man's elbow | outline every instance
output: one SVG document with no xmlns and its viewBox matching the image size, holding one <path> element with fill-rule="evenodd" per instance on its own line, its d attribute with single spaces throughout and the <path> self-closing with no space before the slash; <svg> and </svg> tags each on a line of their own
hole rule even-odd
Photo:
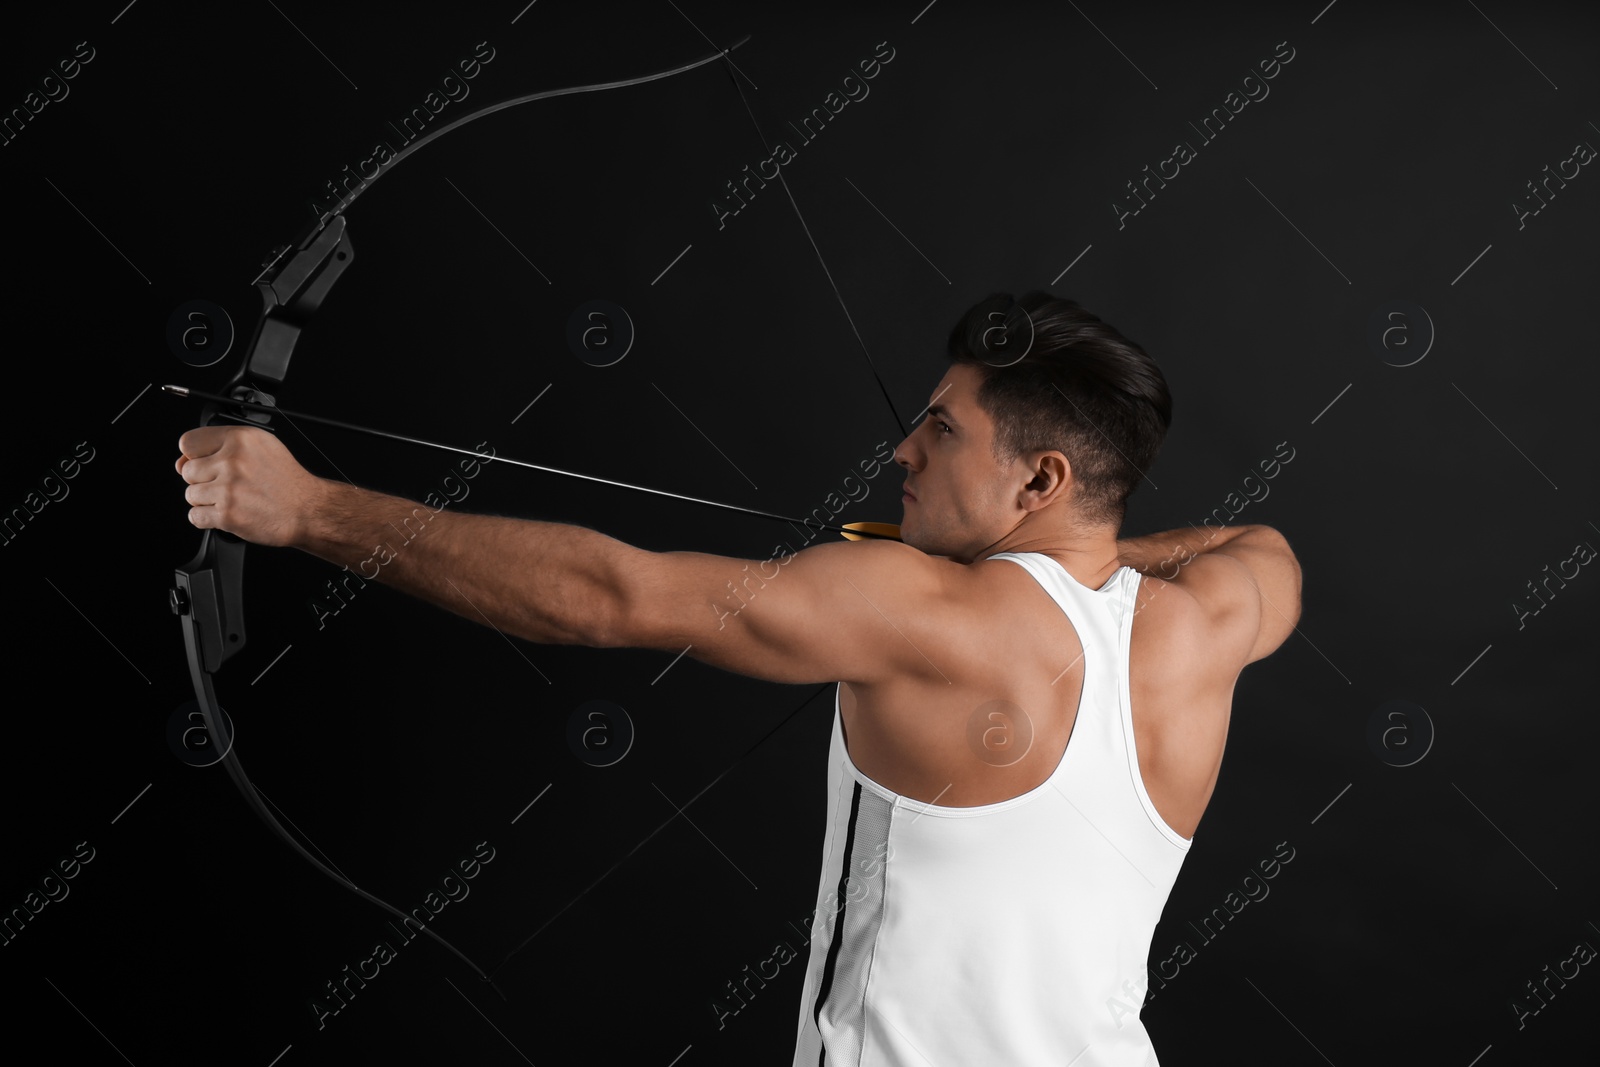
<svg viewBox="0 0 1600 1067">
<path fill-rule="evenodd" d="M 1278 531 L 1274 530 L 1282 545 L 1283 551 L 1286 557 L 1291 576 L 1291 590 L 1290 603 L 1285 610 L 1290 615 L 1292 625 L 1297 626 L 1301 617 L 1302 603 L 1302 571 L 1301 564 L 1285 536 Z"/>
<path fill-rule="evenodd" d="M 1260 597 L 1260 619 L 1255 641 L 1248 655 L 1247 663 L 1259 661 L 1278 649 L 1297 628 L 1301 615 L 1301 574 L 1300 565 L 1284 535 L 1273 527 L 1258 525 L 1252 527 L 1238 538 L 1242 551 L 1238 556 L 1249 568 Z"/>
<path fill-rule="evenodd" d="M 1290 631 L 1298 626 L 1302 611 L 1302 571 L 1300 563 L 1285 535 L 1273 527 L 1262 527 L 1271 540 L 1282 562 L 1280 570 L 1280 580 L 1275 583 L 1279 602 L 1274 605 L 1285 620 Z"/>
<path fill-rule="evenodd" d="M 619 649 L 645 647 L 642 624 L 643 618 L 636 605 L 636 599 L 625 584 L 607 579 L 590 596 L 581 616 L 581 624 L 575 628 L 580 638 L 575 643 L 594 648 Z"/>
<path fill-rule="evenodd" d="M 608 539 L 578 582 L 566 591 L 566 603 L 560 613 L 564 621 L 565 638 L 562 643 L 594 648 L 639 648 L 636 638 L 636 609 L 638 577 L 642 569 L 637 560 L 646 552 L 618 541 Z"/>
<path fill-rule="evenodd" d="M 588 647 L 612 649 L 662 649 L 672 645 L 682 627 L 681 611 L 674 609 L 685 601 L 684 591 L 672 565 L 681 554 L 655 552 L 620 543 L 587 592 L 581 643 Z M 674 647 L 680 651 L 687 640 Z"/>
</svg>

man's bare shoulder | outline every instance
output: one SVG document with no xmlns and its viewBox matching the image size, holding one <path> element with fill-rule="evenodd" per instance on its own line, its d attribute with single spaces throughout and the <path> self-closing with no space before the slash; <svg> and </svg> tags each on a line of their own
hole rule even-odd
<svg viewBox="0 0 1600 1067">
<path fill-rule="evenodd" d="M 961 601 L 962 566 L 897 541 L 873 539 L 856 542 L 830 542 L 759 562 L 694 552 L 632 553 L 617 580 L 623 608 L 607 644 L 688 652 L 691 657 L 739 674 L 787 683 L 835 681 L 870 683 L 897 674 L 938 675 L 939 651 L 949 662 L 951 613 Z"/>
</svg>

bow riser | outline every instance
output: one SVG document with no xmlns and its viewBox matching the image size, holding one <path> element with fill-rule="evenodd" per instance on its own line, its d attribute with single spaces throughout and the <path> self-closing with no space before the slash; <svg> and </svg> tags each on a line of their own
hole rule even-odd
<svg viewBox="0 0 1600 1067">
<path fill-rule="evenodd" d="M 344 216 L 335 216 L 307 238 L 299 250 L 274 270 L 283 253 L 269 256 L 263 272 L 255 281 L 263 301 L 263 311 L 250 342 L 248 357 L 227 390 L 231 392 L 238 387 L 257 389 L 257 382 L 275 388 L 283 383 L 303 326 L 310 320 L 343 272 L 354 263 L 354 253 Z M 241 399 L 270 403 L 242 395 Z"/>
</svg>

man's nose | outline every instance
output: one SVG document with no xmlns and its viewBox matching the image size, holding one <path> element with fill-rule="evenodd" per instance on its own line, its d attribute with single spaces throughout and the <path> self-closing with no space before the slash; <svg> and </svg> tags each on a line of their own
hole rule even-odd
<svg viewBox="0 0 1600 1067">
<path fill-rule="evenodd" d="M 897 464 L 908 469 L 914 469 L 914 464 L 911 455 L 911 437 L 907 436 L 894 451 L 894 459 Z"/>
</svg>

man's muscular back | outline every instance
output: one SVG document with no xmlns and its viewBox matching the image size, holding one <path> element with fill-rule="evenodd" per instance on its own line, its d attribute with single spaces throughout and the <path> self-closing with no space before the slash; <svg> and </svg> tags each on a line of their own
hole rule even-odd
<svg viewBox="0 0 1600 1067">
<path fill-rule="evenodd" d="M 970 652 L 943 667 L 949 681 L 910 675 L 871 685 L 843 683 L 839 705 L 850 757 L 862 773 L 897 793 L 925 802 L 961 807 L 998 803 L 1043 784 L 1063 757 L 1076 718 L 1084 680 L 1083 647 L 1073 625 L 1057 603 L 1027 571 L 1006 559 L 969 564 L 951 590 L 950 616 L 956 643 Z M 1183 837 L 1191 837 L 1215 785 L 1224 746 L 1234 685 L 1256 633 L 1242 616 L 1219 628 L 1183 582 L 1145 576 L 1141 580 L 1130 643 L 1129 693 L 1140 772 L 1151 801 L 1167 824 Z M 970 736 L 971 722 L 995 701 L 1002 744 L 1026 745 L 1025 754 L 994 762 L 975 758 Z M 1098 590 L 1111 575 L 1109 571 L 1072 575 L 1081 585 Z"/>
</svg>

